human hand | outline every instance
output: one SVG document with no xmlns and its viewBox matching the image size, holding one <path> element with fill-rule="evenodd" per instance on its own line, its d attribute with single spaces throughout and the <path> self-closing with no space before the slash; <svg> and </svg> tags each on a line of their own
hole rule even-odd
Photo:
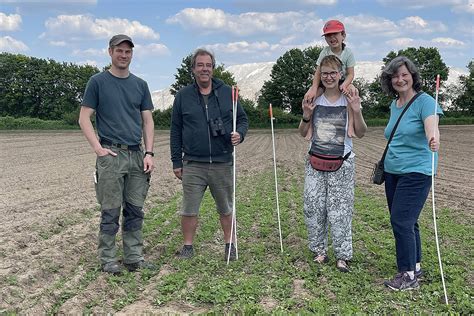
<svg viewBox="0 0 474 316">
<path fill-rule="evenodd" d="M 302 103 L 303 117 L 308 118 L 310 118 L 311 117 L 316 106 L 316 104 L 311 101 L 311 102 L 304 99 L 303 99 Z"/>
<path fill-rule="evenodd" d="M 143 161 L 144 163 L 144 172 L 147 173 L 151 173 L 154 169 L 154 164 L 153 157 L 150 155 L 146 154 Z"/>
<path fill-rule="evenodd" d="M 315 97 L 316 97 L 317 91 L 317 87 L 313 86 L 311 86 L 308 90 L 304 96 L 303 100 L 307 102 L 312 103 Z"/>
<path fill-rule="evenodd" d="M 361 101 L 358 90 L 354 87 L 354 90 L 352 91 L 348 94 L 346 96 L 347 99 L 350 107 L 353 111 L 354 113 L 358 113 L 360 111 L 361 105 Z"/>
<path fill-rule="evenodd" d="M 343 83 L 339 88 L 344 95 L 348 96 L 348 95 L 356 93 L 357 89 L 352 83 L 347 84 Z"/>
<path fill-rule="evenodd" d="M 429 146 L 431 151 L 436 152 L 439 150 L 440 143 L 439 142 L 435 137 L 431 137 L 429 141 Z"/>
<path fill-rule="evenodd" d="M 98 157 L 103 157 L 108 155 L 117 156 L 117 153 L 113 152 L 112 150 L 108 148 L 101 147 L 95 151 Z"/>
<path fill-rule="evenodd" d="M 182 178 L 183 168 L 175 168 L 177 169 L 173 169 L 173 171 L 176 177 L 180 180 L 182 180 Z"/>
<path fill-rule="evenodd" d="M 241 140 L 240 133 L 236 132 L 231 132 L 231 142 L 233 146 L 238 146 L 236 145 L 240 144 Z"/>
</svg>

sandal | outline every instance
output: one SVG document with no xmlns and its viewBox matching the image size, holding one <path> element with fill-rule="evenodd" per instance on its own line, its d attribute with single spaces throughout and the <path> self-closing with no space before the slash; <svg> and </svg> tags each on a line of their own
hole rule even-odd
<svg viewBox="0 0 474 316">
<path fill-rule="evenodd" d="M 349 265 L 348 266 L 348 261 L 340 259 L 338 259 L 336 263 L 336 266 L 339 271 L 346 273 L 346 272 L 350 272 Z"/>
<path fill-rule="evenodd" d="M 329 261 L 329 257 L 328 259 L 327 255 L 316 255 L 313 260 L 315 262 L 319 264 L 323 264 L 328 262 Z"/>
</svg>

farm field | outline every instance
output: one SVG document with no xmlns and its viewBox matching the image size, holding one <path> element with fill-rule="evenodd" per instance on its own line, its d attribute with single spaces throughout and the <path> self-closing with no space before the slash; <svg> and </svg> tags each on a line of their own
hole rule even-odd
<svg viewBox="0 0 474 316">
<path fill-rule="evenodd" d="M 207 197 L 202 208 L 201 221 L 196 242 L 197 256 L 189 262 L 178 261 L 173 254 L 180 247 L 181 237 L 178 214 L 181 187 L 171 170 L 168 132 L 157 130 L 155 140 L 155 170 L 145 208 L 146 212 L 144 232 L 146 257 L 158 265 L 158 272 L 127 273 L 121 277 L 107 276 L 99 272 L 96 250 L 99 217 L 93 184 L 95 156 L 82 134 L 77 131 L 51 132 L 0 132 L 0 213 L 3 219 L 0 231 L 0 313 L 43 314 L 115 313 L 128 315 L 145 312 L 178 314 L 216 312 L 256 313 L 291 312 L 347 313 L 352 312 L 374 313 L 445 312 L 473 313 L 474 282 L 472 241 L 474 210 L 474 126 L 440 126 L 441 142 L 439 172 L 436 181 L 436 197 L 442 253 L 446 255 L 447 287 L 452 300 L 449 308 L 443 307 L 443 297 L 432 233 L 431 200 L 427 201 L 422 217 L 423 241 L 426 246 L 425 257 L 429 271 L 424 289 L 409 294 L 387 292 L 382 285 L 383 279 L 395 273 L 393 238 L 384 200 L 383 187 L 369 184 L 369 176 L 374 162 L 380 158 L 385 144 L 382 128 L 371 128 L 363 139 L 355 140 L 357 189 L 354 222 L 354 268 L 349 277 L 343 277 L 333 268 L 334 257 L 328 267 L 316 267 L 306 246 L 306 235 L 302 212 L 303 165 L 308 145 L 295 130 L 278 130 L 275 137 L 282 218 L 284 253 L 280 254 L 278 234 L 275 230 L 272 140 L 269 130 L 250 130 L 244 143 L 237 147 L 239 260 L 228 267 L 223 260 L 222 238 L 211 200 Z"/>
</svg>

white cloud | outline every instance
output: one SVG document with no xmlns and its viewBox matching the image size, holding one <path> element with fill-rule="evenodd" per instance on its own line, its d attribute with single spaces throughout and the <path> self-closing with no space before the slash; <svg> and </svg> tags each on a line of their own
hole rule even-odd
<svg viewBox="0 0 474 316">
<path fill-rule="evenodd" d="M 296 12 L 292 11 L 280 13 L 256 12 L 248 12 L 236 15 L 225 13 L 223 10 L 210 8 L 201 9 L 193 8 L 185 8 L 175 15 L 165 21 L 170 24 L 179 24 L 184 28 L 190 30 L 200 31 L 208 34 L 213 33 L 228 33 L 240 36 L 265 33 L 276 34 L 290 34 L 307 30 L 313 29 L 316 18 L 314 13 Z"/>
<path fill-rule="evenodd" d="M 54 18 L 50 18 L 44 23 L 48 31 L 40 36 L 42 37 L 66 39 L 73 40 L 77 40 L 86 38 L 99 39 L 108 39 L 114 35 L 121 33 L 128 34 L 133 39 L 138 38 L 159 40 L 159 34 L 151 28 L 136 21 L 130 21 L 127 19 L 114 18 L 102 19 L 96 19 L 87 15 L 60 15 Z"/>
<path fill-rule="evenodd" d="M 428 26 L 428 22 L 427 22 L 422 18 L 418 16 L 410 16 L 400 21 L 400 24 L 405 27 L 408 28 L 414 27 L 421 28 L 425 28 Z"/>
<path fill-rule="evenodd" d="M 362 34 L 366 34 L 369 36 L 378 35 L 391 36 L 395 36 L 399 34 L 399 28 L 396 23 L 390 20 L 381 17 L 377 17 L 363 14 L 360 14 L 355 16 L 339 17 L 339 19 L 344 23 L 348 37 L 353 32 Z"/>
<path fill-rule="evenodd" d="M 165 56 L 170 55 L 170 52 L 167 46 L 157 43 L 150 43 L 152 44 L 142 45 L 137 44 L 134 48 L 134 55 L 137 56 Z"/>
<path fill-rule="evenodd" d="M 225 43 L 221 43 L 209 45 L 206 45 L 206 48 L 216 52 L 227 53 L 240 53 L 244 54 L 260 52 L 269 50 L 273 47 L 269 43 L 265 42 L 256 42 L 250 43 L 246 41 L 238 41 L 240 42 Z"/>
<path fill-rule="evenodd" d="M 3 3 L 21 4 L 30 3 L 52 4 L 58 5 L 59 4 L 69 3 L 76 4 L 97 4 L 97 0 L 2 0 Z"/>
<path fill-rule="evenodd" d="M 21 16 L 19 14 L 15 14 L 7 15 L 1 12 L 0 13 L 0 31 L 14 31 L 19 30 L 22 20 Z"/>
<path fill-rule="evenodd" d="M 21 41 L 15 39 L 9 36 L 3 36 L 5 37 L 0 37 L 0 51 L 3 52 L 17 53 L 26 51 L 30 48 Z"/>
<path fill-rule="evenodd" d="M 439 37 L 432 39 L 432 42 L 439 45 L 439 46 L 446 47 L 461 47 L 465 45 L 465 43 L 461 41 L 452 38 L 446 37 Z"/>
<path fill-rule="evenodd" d="M 64 41 L 50 41 L 49 44 L 53 46 L 63 47 L 67 46 L 67 43 Z"/>
<path fill-rule="evenodd" d="M 427 7 L 444 6 L 451 7 L 451 11 L 458 13 L 463 13 L 474 14 L 474 0 L 377 0 L 380 4 L 393 7 L 402 7 L 406 9 L 423 9 Z"/>
<path fill-rule="evenodd" d="M 440 6 L 446 5 L 449 6 L 458 6 L 462 4 L 466 0 L 379 0 L 377 1 L 383 5 L 400 7 L 407 9 L 422 9 L 427 7 Z"/>
<path fill-rule="evenodd" d="M 389 45 L 393 47 L 400 48 L 404 48 L 409 46 L 413 46 L 414 40 L 410 38 L 402 37 L 404 38 L 396 38 L 385 42 Z"/>
<path fill-rule="evenodd" d="M 108 56 L 108 52 L 106 48 L 100 49 L 96 49 L 90 48 L 88 49 L 83 50 L 77 49 L 73 50 L 72 55 L 75 56 L 82 56 L 101 57 Z"/>
<path fill-rule="evenodd" d="M 458 13 L 463 13 L 474 14 L 474 0 L 469 0 L 464 3 L 462 3 L 455 5 L 454 6 L 452 10 L 453 12 Z"/>
<path fill-rule="evenodd" d="M 338 0 L 298 0 L 294 1 L 294 2 L 306 4 L 317 5 L 333 5 L 337 4 Z"/>
<path fill-rule="evenodd" d="M 426 33 L 443 32 L 447 32 L 447 27 L 442 22 L 434 21 L 427 21 L 422 18 L 418 16 L 409 16 L 399 21 L 399 25 L 405 30 L 414 33 Z"/>
</svg>

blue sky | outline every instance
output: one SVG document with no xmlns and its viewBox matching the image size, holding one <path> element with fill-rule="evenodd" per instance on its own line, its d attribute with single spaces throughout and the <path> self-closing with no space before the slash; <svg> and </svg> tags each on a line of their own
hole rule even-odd
<svg viewBox="0 0 474 316">
<path fill-rule="evenodd" d="M 341 20 L 346 26 L 347 35 L 346 43 L 353 51 L 357 61 L 380 61 L 390 51 L 412 46 L 437 47 L 443 59 L 448 66 L 464 69 L 474 56 L 474 0 L 273 0 L 231 0 L 227 1 L 175 0 L 154 1 L 150 0 L 127 1 L 123 0 L 0 0 L 0 51 L 18 53 L 36 57 L 83 64 L 87 63 L 101 67 L 111 62 L 106 49 L 111 36 L 118 33 L 130 34 L 136 45 L 130 70 L 147 81 L 151 91 L 165 88 L 174 82 L 174 75 L 182 59 L 198 47 L 205 46 L 213 50 L 218 62 L 227 66 L 246 63 L 274 61 L 286 51 L 294 47 L 303 48 L 314 45 L 326 45 L 320 35 L 324 21 L 335 18 Z"/>
</svg>

